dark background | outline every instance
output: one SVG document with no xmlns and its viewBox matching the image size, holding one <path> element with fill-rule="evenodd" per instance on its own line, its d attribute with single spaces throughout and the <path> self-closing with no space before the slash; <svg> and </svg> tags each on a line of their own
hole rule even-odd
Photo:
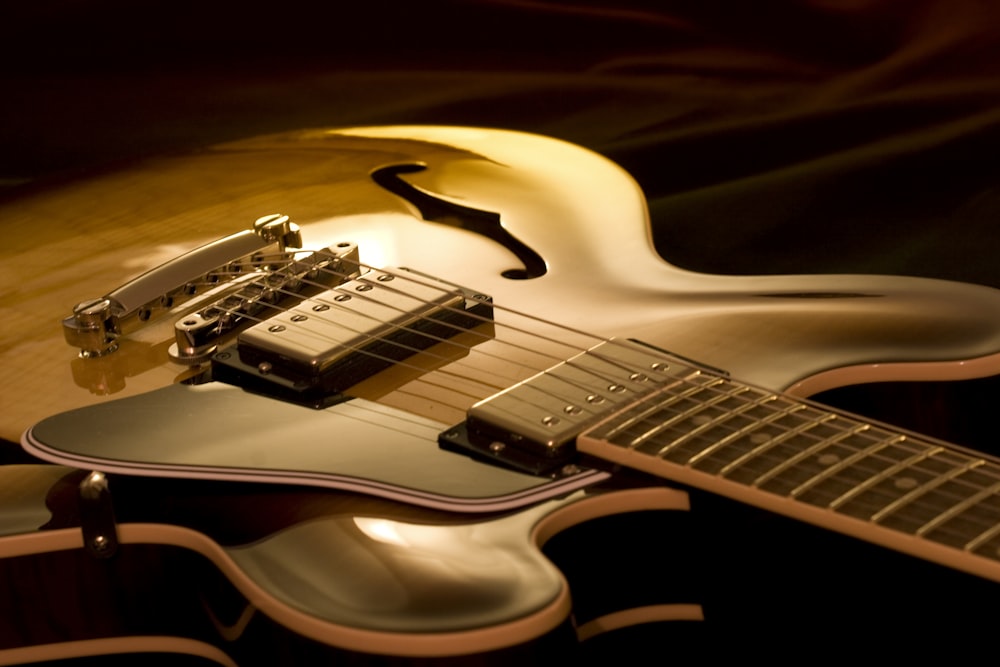
<svg viewBox="0 0 1000 667">
<path fill-rule="evenodd" d="M 4 102 L 0 107 L 0 178 L 7 184 L 118 163 L 148 154 L 190 149 L 225 140 L 302 127 L 423 122 L 498 126 L 535 131 L 581 143 L 617 160 L 637 177 L 650 200 L 658 249 L 674 263 L 711 272 L 869 271 L 938 276 L 995 284 L 1000 78 L 1000 15 L 992 3 L 969 0 L 826 0 L 565 2 L 489 1 L 315 3 L 293 0 L 273 3 L 43 0 L 35 3 L 5 3 L 0 12 Z"/>
<path fill-rule="evenodd" d="M 191 150 L 222 141 L 293 129 L 360 124 L 435 123 L 497 126 L 539 132 L 583 144 L 617 160 L 637 178 L 649 198 L 656 247 L 665 258 L 682 267 L 716 273 L 869 272 L 932 276 L 1000 286 L 998 215 L 1000 211 L 1000 14 L 994 3 L 969 0 L 761 0 L 532 2 L 528 0 L 324 3 L 288 0 L 266 4 L 176 1 L 43 1 L 1 7 L 0 195 L 15 198 L 19 190 L 119 167 L 148 155 Z M 795 658 L 777 647 L 787 626 L 826 651 L 832 639 L 849 653 L 876 635 L 884 648 L 900 648 L 879 627 L 893 627 L 901 610 L 913 633 L 931 625 L 945 639 L 959 640 L 993 588 L 940 577 L 774 519 L 708 503 L 712 520 L 698 537 L 718 576 L 709 598 L 722 600 L 729 586 L 740 600 L 720 613 L 727 631 L 741 626 L 750 651 Z M 692 641 L 720 641 L 694 632 Z"/>
</svg>

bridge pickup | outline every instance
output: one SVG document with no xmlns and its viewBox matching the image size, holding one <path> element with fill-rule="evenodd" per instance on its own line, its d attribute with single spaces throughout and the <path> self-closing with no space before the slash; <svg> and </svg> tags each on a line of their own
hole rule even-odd
<svg viewBox="0 0 1000 667">
<path fill-rule="evenodd" d="M 305 300 L 288 310 L 239 334 L 236 344 L 213 357 L 213 378 L 271 396 L 314 407 L 325 407 L 343 399 L 343 394 L 353 386 L 390 367 L 407 364 L 407 360 L 432 347 L 460 347 L 462 355 L 468 343 L 453 342 L 459 335 L 492 323 L 492 300 L 487 296 L 420 276 L 416 280 L 404 269 L 371 270 L 360 277 Z M 492 337 L 491 325 L 482 336 Z M 442 356 L 455 356 L 445 349 Z"/>
<path fill-rule="evenodd" d="M 174 325 L 175 339 L 168 352 L 172 359 L 180 363 L 192 365 L 208 360 L 221 344 L 237 333 L 307 297 L 349 280 L 360 274 L 357 244 L 344 242 L 331 247 L 316 251 L 298 251 L 260 266 L 250 273 L 233 280 L 214 301 L 179 319 Z"/>
</svg>

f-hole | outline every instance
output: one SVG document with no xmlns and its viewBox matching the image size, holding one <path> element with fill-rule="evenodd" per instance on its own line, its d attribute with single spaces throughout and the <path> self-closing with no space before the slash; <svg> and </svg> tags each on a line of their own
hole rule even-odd
<svg viewBox="0 0 1000 667">
<path fill-rule="evenodd" d="M 377 169 L 370 174 L 375 183 L 416 207 L 424 220 L 460 228 L 482 235 L 500 244 L 512 252 L 523 263 L 524 267 L 504 270 L 501 274 L 504 278 L 521 280 L 535 278 L 545 274 L 547 269 L 544 261 L 540 255 L 512 235 L 502 226 L 499 213 L 469 207 L 443 200 L 419 189 L 401 178 L 401 174 L 415 173 L 428 168 L 418 164 L 400 164 Z"/>
</svg>

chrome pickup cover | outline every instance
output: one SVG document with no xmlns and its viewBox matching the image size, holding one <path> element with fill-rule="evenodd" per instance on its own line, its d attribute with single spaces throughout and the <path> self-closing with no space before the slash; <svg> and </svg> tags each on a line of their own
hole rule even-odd
<svg viewBox="0 0 1000 667">
<path fill-rule="evenodd" d="M 464 446 L 499 455 L 509 446 L 535 457 L 556 462 L 566 461 L 575 453 L 574 440 L 581 432 L 660 388 L 678 381 L 694 369 L 686 363 L 679 363 L 677 357 L 640 344 L 621 340 L 608 340 L 474 405 L 467 413 L 467 420 L 460 431 L 461 438 L 468 441 Z"/>
<path fill-rule="evenodd" d="M 417 280 L 403 269 L 371 270 L 359 277 L 301 302 L 294 307 L 246 330 L 238 336 L 236 345 L 213 358 L 213 377 L 252 390 L 316 407 L 323 407 L 339 400 L 338 394 L 361 381 L 424 350 L 493 320 L 490 297 L 421 276 Z"/>
</svg>

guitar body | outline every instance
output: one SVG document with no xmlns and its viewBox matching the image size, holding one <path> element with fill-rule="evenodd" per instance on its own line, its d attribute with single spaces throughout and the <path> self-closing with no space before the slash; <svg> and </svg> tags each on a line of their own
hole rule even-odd
<svg viewBox="0 0 1000 667">
<path fill-rule="evenodd" d="M 4 331 L 0 354 L 9 380 L 0 386 L 1 436 L 66 467 L 6 467 L 0 549 L 11 581 L 33 561 L 89 558 L 71 500 L 81 476 L 71 468 L 127 473 L 111 482 L 123 559 L 176 573 L 177 563 L 189 558 L 244 606 L 235 614 L 210 610 L 192 628 L 58 627 L 36 634 L 32 622 L 1 635 L 0 662 L 92 652 L 156 650 L 152 640 L 137 649 L 121 636 L 172 636 L 163 649 L 226 665 L 252 617 L 330 651 L 419 657 L 489 654 L 562 634 L 572 610 L 569 585 L 538 548 L 569 527 L 634 512 L 687 515 L 688 495 L 643 478 L 623 491 L 605 475 L 542 499 L 473 507 L 482 493 L 492 498 L 522 493 L 525 476 L 436 449 L 436 434 L 461 421 L 470 404 L 487 396 L 448 382 L 448 371 L 470 365 L 461 358 L 414 379 L 361 388 L 347 406 L 371 407 L 371 419 L 351 417 L 357 429 L 323 430 L 345 407 L 303 408 L 256 397 L 252 410 L 222 410 L 218 422 L 199 414 L 209 393 L 240 394 L 235 388 L 182 384 L 196 372 L 168 360 L 174 318 L 169 311 L 124 336 L 117 352 L 83 360 L 65 342 L 58 325 L 76 302 L 101 294 L 187 250 L 243 228 L 264 214 L 286 212 L 301 226 L 306 246 L 356 243 L 364 265 L 403 268 L 469 287 L 494 299 L 497 338 L 475 347 L 476 373 L 503 388 L 564 358 L 561 345 L 587 349 L 589 336 L 631 338 L 723 370 L 747 382 L 802 396 L 850 383 L 895 380 L 945 380 L 993 376 L 1000 368 L 1000 292 L 980 286 L 885 276 L 707 276 L 670 266 L 652 252 L 643 193 L 619 167 L 579 147 L 527 134 L 467 128 L 391 127 L 313 131 L 235 142 L 192 156 L 156 159 L 130 170 L 18 198 L 2 211 L 14 238 L 2 249 Z M 600 617 L 586 632 L 669 619 L 699 620 L 704 610 L 687 594 Z M 461 460 L 459 475 L 384 474 L 389 458 L 413 472 L 437 458 Z M 346 465 L 352 479 L 394 489 L 378 498 L 341 479 Z M 483 491 L 476 470 L 510 490 Z M 195 584 L 173 586 L 183 610 Z M 364 457 L 369 443 L 396 448 Z M 327 456 L 328 474 L 306 461 Z M 534 326 L 560 323 L 540 336 Z M 288 422 L 299 427 L 286 443 Z"/>
<path fill-rule="evenodd" d="M 634 338 L 723 369 L 749 382 L 808 393 L 860 381 L 904 379 L 950 379 L 991 375 L 997 369 L 1000 332 L 995 290 L 940 281 L 882 276 L 715 276 L 691 273 L 666 264 L 652 250 L 644 199 L 636 183 L 611 161 L 570 144 L 519 133 L 460 128 L 396 127 L 307 132 L 236 142 L 193 156 L 154 159 L 129 171 L 20 197 L 2 211 L 12 238 L 1 251 L 5 325 L 0 353 L 10 381 L 0 389 L 5 418 L 0 436 L 15 442 L 26 427 L 66 409 L 149 391 L 173 383 L 185 369 L 165 362 L 173 321 L 136 332 L 120 355 L 85 366 L 65 343 L 59 324 L 76 302 L 101 294 L 195 246 L 244 228 L 266 212 L 286 212 L 302 226 L 307 245 L 319 247 L 345 238 L 358 243 L 362 261 L 375 266 L 409 267 L 489 293 L 497 303 L 593 334 Z M 503 278 L 502 272 L 523 267 L 511 250 L 476 232 L 424 220 L 412 204 L 373 182 L 369 174 L 381 167 L 424 163 L 429 168 L 403 177 L 417 188 L 479 210 L 499 212 L 504 229 L 544 259 L 546 273 L 526 281 Z M 462 415 L 457 411 L 437 419 L 449 424 Z"/>
</svg>

